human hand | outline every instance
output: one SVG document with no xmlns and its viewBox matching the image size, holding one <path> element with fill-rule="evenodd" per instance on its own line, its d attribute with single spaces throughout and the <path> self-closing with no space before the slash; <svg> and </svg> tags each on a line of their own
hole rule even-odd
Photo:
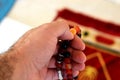
<svg viewBox="0 0 120 80">
<path fill-rule="evenodd" d="M 54 22 L 45 24 L 33 29 L 29 31 L 19 39 L 16 43 L 12 48 L 16 51 L 16 54 L 12 54 L 15 55 L 17 58 L 16 65 L 12 78 L 12 80 L 56 80 L 58 79 L 56 70 L 55 69 L 55 59 L 54 55 L 56 55 L 57 51 L 59 46 L 57 45 L 58 39 L 65 40 L 72 40 L 72 43 L 70 48 L 69 49 L 70 53 L 71 52 L 73 63 L 72 61 L 73 69 L 73 74 L 74 76 L 78 75 L 78 71 L 80 71 L 84 69 L 85 65 L 86 57 L 82 51 L 83 49 L 84 51 L 85 46 L 82 40 L 77 36 L 73 36 L 73 34 L 69 31 L 69 27 L 67 22 L 65 21 L 56 21 Z"/>
</svg>

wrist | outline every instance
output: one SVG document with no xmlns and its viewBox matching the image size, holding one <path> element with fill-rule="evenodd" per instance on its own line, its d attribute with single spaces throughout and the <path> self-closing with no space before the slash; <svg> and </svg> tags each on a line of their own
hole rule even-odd
<svg viewBox="0 0 120 80">
<path fill-rule="evenodd" d="M 0 55 L 0 80 L 13 80 L 11 79 L 12 77 L 14 72 L 15 66 L 17 59 L 14 54 L 15 54 L 17 53 L 13 50 L 10 50 L 4 53 L 5 54 Z"/>
</svg>

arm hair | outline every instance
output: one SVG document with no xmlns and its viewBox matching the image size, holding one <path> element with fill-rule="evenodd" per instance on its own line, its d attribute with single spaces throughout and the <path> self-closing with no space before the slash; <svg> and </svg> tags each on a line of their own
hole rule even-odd
<svg viewBox="0 0 120 80">
<path fill-rule="evenodd" d="M 11 80 L 11 78 L 13 74 L 14 68 L 15 66 L 12 64 L 16 62 L 15 58 L 12 56 L 10 56 L 10 53 L 15 52 L 12 50 L 10 50 L 0 55 L 0 80 Z"/>
</svg>

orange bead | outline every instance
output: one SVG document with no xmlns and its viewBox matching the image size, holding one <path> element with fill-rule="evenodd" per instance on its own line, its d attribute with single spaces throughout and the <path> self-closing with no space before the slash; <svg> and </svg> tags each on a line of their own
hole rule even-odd
<svg viewBox="0 0 120 80">
<path fill-rule="evenodd" d="M 74 26 L 74 28 L 75 28 L 77 33 L 76 33 L 81 39 L 81 31 L 79 27 L 80 26 Z"/>
<path fill-rule="evenodd" d="M 71 28 L 70 31 L 73 35 L 76 35 L 77 32 L 75 28 Z"/>
<path fill-rule="evenodd" d="M 80 30 L 79 26 L 74 26 L 74 28 L 75 28 L 77 33 L 82 31 Z"/>
<path fill-rule="evenodd" d="M 67 70 L 72 69 L 72 65 L 70 64 L 65 64 L 66 69 L 69 69 Z"/>
</svg>

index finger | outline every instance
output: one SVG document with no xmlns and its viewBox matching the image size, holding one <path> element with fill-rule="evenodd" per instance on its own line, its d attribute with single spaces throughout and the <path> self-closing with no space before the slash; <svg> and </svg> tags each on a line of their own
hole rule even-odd
<svg viewBox="0 0 120 80">
<path fill-rule="evenodd" d="M 71 46 L 72 48 L 77 49 L 84 50 L 85 49 L 85 45 L 81 38 L 79 38 L 76 34 L 74 38 L 71 42 Z"/>
</svg>

